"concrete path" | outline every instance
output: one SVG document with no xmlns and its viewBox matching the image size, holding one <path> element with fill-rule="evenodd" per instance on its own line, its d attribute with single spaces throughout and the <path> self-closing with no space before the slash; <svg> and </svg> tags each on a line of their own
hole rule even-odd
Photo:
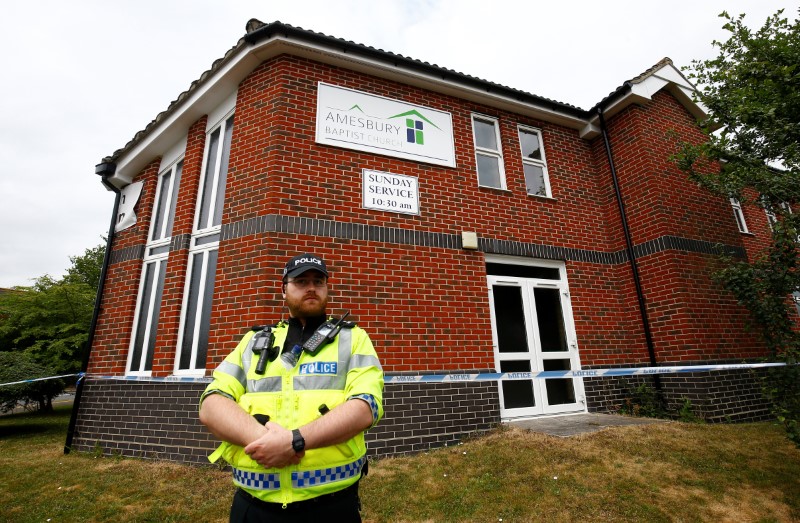
<svg viewBox="0 0 800 523">
<path fill-rule="evenodd" d="M 651 418 L 640 418 L 611 414 L 589 413 L 573 414 L 543 417 L 532 419 L 509 422 L 509 426 L 520 428 L 526 430 L 564 437 L 593 432 L 610 427 L 659 423 L 663 423 L 667 421 Z"/>
</svg>

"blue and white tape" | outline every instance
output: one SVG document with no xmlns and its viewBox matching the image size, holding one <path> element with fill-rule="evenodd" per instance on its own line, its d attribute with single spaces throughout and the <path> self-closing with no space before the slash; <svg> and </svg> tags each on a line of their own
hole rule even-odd
<svg viewBox="0 0 800 523">
<path fill-rule="evenodd" d="M 78 376 L 83 379 L 84 373 L 76 373 L 74 374 L 70 374 L 38 378 L 23 380 L 14 382 L 4 383 L 0 384 L 0 387 L 5 386 L 9 386 L 35 382 L 44 381 L 56 379 Z"/>
<path fill-rule="evenodd" d="M 458 373 L 403 375 L 385 374 L 385 384 L 405 383 L 505 381 L 562 378 L 597 377 L 610 377 L 644 375 L 657 375 L 735 370 L 744 370 L 786 366 L 785 362 L 769 363 L 731 364 L 675 366 L 656 367 L 612 368 L 526 372 L 482 373 Z M 213 379 L 209 377 L 177 376 L 155 377 L 148 376 L 100 375 L 77 373 L 0 384 L 0 387 L 47 380 L 79 376 L 79 381 L 86 377 L 99 380 L 121 380 L 128 381 L 210 383 Z"/>
<path fill-rule="evenodd" d="M 654 375 L 733 370 L 741 370 L 785 366 L 785 363 L 758 363 L 756 364 L 735 364 L 701 365 L 657 367 L 617 368 L 603 368 L 579 370 L 540 371 L 534 372 L 478 373 L 458 373 L 415 375 L 386 375 L 385 383 L 449 382 L 500 381 L 563 378 L 594 377 L 609 377 L 643 375 Z"/>
</svg>

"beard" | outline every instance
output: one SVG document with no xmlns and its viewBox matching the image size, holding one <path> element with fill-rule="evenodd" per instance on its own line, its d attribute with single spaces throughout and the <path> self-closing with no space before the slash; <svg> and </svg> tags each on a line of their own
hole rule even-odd
<svg viewBox="0 0 800 523">
<path fill-rule="evenodd" d="M 300 299 L 288 299 L 287 303 L 291 316 L 298 318 L 306 318 L 319 316 L 325 314 L 327 302 L 327 297 L 322 297 L 317 294 L 313 294 L 313 299 L 308 299 L 311 295 L 305 295 Z"/>
</svg>

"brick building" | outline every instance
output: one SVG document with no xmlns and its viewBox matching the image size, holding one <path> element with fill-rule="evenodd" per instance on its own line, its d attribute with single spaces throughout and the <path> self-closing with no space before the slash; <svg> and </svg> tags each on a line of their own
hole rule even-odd
<svg viewBox="0 0 800 523">
<path fill-rule="evenodd" d="M 96 167 L 105 185 L 117 193 L 116 225 L 83 389 L 69 439 L 72 446 L 201 463 L 216 443 L 196 419 L 198 397 L 206 378 L 251 326 L 285 317 L 279 284 L 283 262 L 300 251 L 322 254 L 332 271 L 330 313 L 346 312 L 371 334 L 387 375 L 532 371 L 743 362 L 766 355 L 757 335 L 744 329 L 748 313 L 710 280 L 720 248 L 743 258 L 763 247 L 769 231 L 765 213 L 712 196 L 688 180 L 669 159 L 679 140 L 703 140 L 695 121 L 705 113 L 691 98 L 692 87 L 668 58 L 623 85 L 588 111 L 391 53 L 278 23 L 265 24 L 250 20 L 245 36 L 131 141 Z M 598 378 L 386 384 L 386 419 L 367 436 L 373 455 L 424 450 L 514 418 L 575 412 L 615 410 L 633 380 Z M 673 405 L 689 398 L 697 414 L 711 420 L 763 419 L 768 413 L 751 373 L 727 371 L 662 376 L 659 385 Z"/>
</svg>

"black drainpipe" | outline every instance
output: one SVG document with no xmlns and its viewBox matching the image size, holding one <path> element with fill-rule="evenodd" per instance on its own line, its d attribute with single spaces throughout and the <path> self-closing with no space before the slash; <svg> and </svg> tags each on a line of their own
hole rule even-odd
<svg viewBox="0 0 800 523">
<path fill-rule="evenodd" d="M 89 357 L 97 324 L 107 271 L 109 264 L 121 195 L 120 190 L 108 181 L 108 177 L 114 174 L 116 169 L 116 163 L 101 163 L 96 166 L 96 174 L 102 176 L 102 183 L 116 195 L 114 205 L 100 277 L 94 307 L 87 343 L 84 352 L 81 370 L 84 376 L 79 379 L 76 385 L 76 390 L 64 448 L 64 454 L 70 453 L 85 379 L 85 374 L 88 368 Z"/>
<path fill-rule="evenodd" d="M 658 366 L 647 312 L 646 304 L 642 289 L 641 281 L 629 227 L 627 220 L 624 202 L 621 193 L 610 142 L 602 108 L 598 106 L 597 111 L 599 116 L 601 129 L 607 155 L 620 214 L 626 244 L 626 248 L 632 272 L 641 316 L 651 367 Z M 659 375 L 653 375 L 654 385 L 657 391 L 661 392 L 662 388 Z"/>
</svg>

